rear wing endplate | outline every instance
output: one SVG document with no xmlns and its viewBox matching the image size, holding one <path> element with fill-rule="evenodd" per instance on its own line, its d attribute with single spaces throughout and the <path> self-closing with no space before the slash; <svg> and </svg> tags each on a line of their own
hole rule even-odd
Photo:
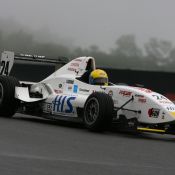
<svg viewBox="0 0 175 175">
<path fill-rule="evenodd" d="M 35 62 L 42 63 L 51 64 L 60 65 L 64 65 L 69 61 L 68 58 L 65 57 L 51 58 L 44 56 L 38 55 L 24 54 L 20 53 L 20 54 L 9 51 L 4 51 L 3 53 L 2 51 L 0 62 L 0 75 L 4 75 L 8 76 L 9 75 L 14 63 L 16 60 L 20 63 L 21 62 L 32 62 L 37 63 Z"/>
</svg>

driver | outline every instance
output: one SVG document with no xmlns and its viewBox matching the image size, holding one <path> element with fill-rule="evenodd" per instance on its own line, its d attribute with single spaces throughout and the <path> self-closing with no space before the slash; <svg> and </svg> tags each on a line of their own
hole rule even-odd
<svg viewBox="0 0 175 175">
<path fill-rule="evenodd" d="M 93 70 L 90 75 L 89 78 L 89 84 L 94 85 L 103 85 L 107 86 L 108 84 L 108 75 L 107 74 L 104 70 L 98 69 L 94 70 Z"/>
</svg>

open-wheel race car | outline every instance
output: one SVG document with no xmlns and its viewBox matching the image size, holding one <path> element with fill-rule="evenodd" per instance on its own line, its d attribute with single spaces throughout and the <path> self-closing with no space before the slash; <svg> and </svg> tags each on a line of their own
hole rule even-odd
<svg viewBox="0 0 175 175">
<path fill-rule="evenodd" d="M 54 120 L 68 120 L 82 122 L 84 123 L 85 127 L 92 131 L 104 131 L 115 125 L 119 130 L 127 130 L 155 132 L 160 133 L 175 134 L 175 104 L 164 96 L 149 89 L 124 85 L 118 85 L 111 83 L 104 85 L 89 84 L 89 76 L 92 71 L 96 69 L 95 60 L 93 57 L 77 57 L 60 68 L 40 82 L 25 82 L 17 80 L 16 78 L 9 75 L 14 63 L 14 60 L 25 60 L 37 62 L 39 61 L 44 62 L 55 62 L 51 59 L 47 59 L 41 56 L 23 55 L 15 56 L 13 52 L 5 51 L 1 55 L 0 84 L 0 116 L 11 117 L 17 112 L 41 117 Z"/>
</svg>

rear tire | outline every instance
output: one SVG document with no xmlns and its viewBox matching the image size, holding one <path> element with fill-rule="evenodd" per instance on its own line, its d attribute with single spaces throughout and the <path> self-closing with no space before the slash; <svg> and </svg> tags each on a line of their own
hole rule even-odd
<svg viewBox="0 0 175 175">
<path fill-rule="evenodd" d="M 18 80 L 14 77 L 4 76 L 0 76 L 0 116 L 11 117 L 15 114 L 19 106 L 19 100 L 15 99 L 15 86 L 20 86 L 20 84 Z"/>
<path fill-rule="evenodd" d="M 92 93 L 88 98 L 85 104 L 84 111 L 84 115 L 83 117 L 85 126 L 90 130 L 93 131 L 103 131 L 109 129 L 110 125 L 111 127 L 113 116 L 114 104 L 112 98 L 107 94 L 99 92 L 94 92 L 96 93 Z"/>
</svg>

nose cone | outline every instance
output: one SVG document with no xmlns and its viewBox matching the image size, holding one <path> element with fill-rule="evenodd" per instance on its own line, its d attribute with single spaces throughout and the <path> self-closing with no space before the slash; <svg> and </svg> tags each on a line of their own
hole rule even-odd
<svg viewBox="0 0 175 175">
<path fill-rule="evenodd" d="M 170 111 L 172 112 L 169 112 L 171 116 L 175 119 L 175 111 Z"/>
<path fill-rule="evenodd" d="M 161 117 L 163 122 L 166 123 L 171 122 L 175 122 L 175 111 L 166 111 L 162 112 L 161 116 L 159 117 Z"/>
<path fill-rule="evenodd" d="M 160 114 L 156 116 L 158 116 L 157 119 L 158 119 L 160 123 L 164 123 L 175 122 L 175 112 L 173 109 L 173 111 L 166 109 L 168 108 L 163 108 L 163 106 L 159 113 Z"/>
</svg>

